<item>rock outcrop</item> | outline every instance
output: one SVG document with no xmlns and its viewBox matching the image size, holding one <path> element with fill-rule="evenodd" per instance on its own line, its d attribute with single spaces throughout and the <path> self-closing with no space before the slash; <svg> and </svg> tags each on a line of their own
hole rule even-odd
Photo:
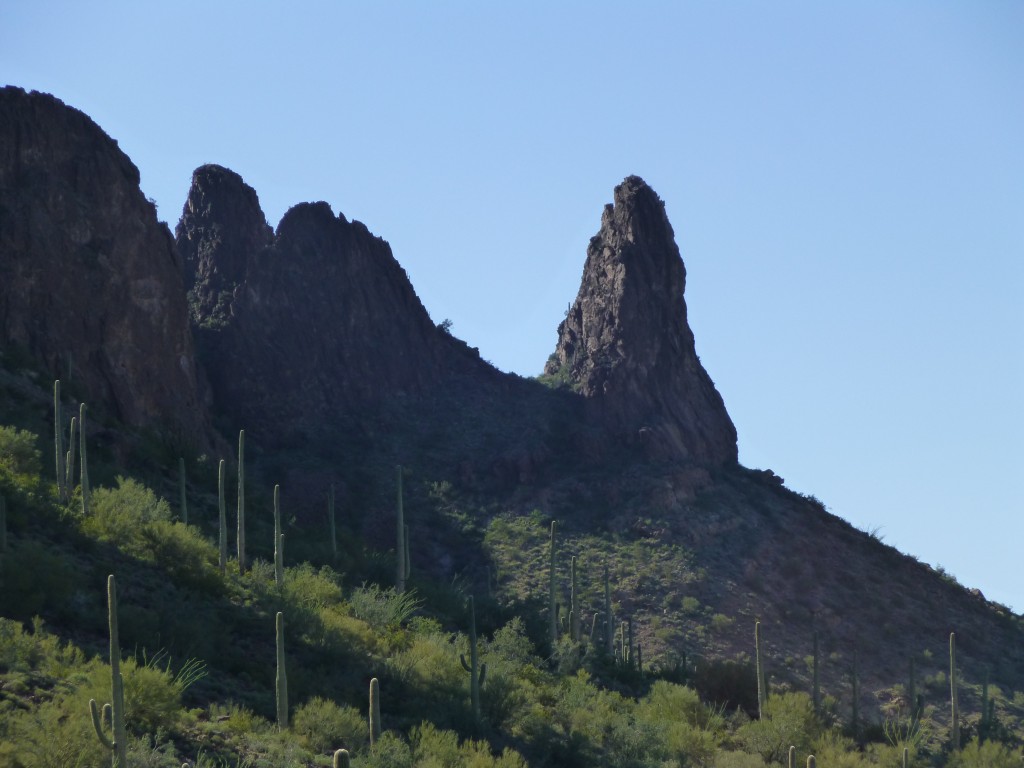
<svg viewBox="0 0 1024 768">
<path fill-rule="evenodd" d="M 467 347 L 459 355 L 451 337 L 434 325 L 386 242 L 370 233 L 362 223 L 334 215 L 327 202 L 297 204 L 284 215 L 274 235 L 267 228 L 254 191 L 232 171 L 210 164 L 196 170 L 177 230 L 177 245 L 184 258 L 202 356 L 210 379 L 219 416 L 262 435 L 265 444 L 304 440 L 337 428 L 344 417 L 382 400 L 420 392 L 472 361 Z"/>
<path fill-rule="evenodd" d="M 642 444 L 653 457 L 712 466 L 737 460 L 736 432 L 719 393 L 696 355 L 693 335 L 688 323 L 684 295 L 686 272 L 662 201 L 643 180 L 632 175 L 614 190 L 614 205 L 605 206 L 600 231 L 590 242 L 580 290 L 564 321 L 559 326 L 557 348 L 545 371 L 563 379 L 587 399 L 589 413 L 618 439 Z"/>
<path fill-rule="evenodd" d="M 165 437 L 198 447 L 209 446 L 210 432 L 200 384 L 179 264 L 169 230 L 157 220 L 155 208 L 139 190 L 139 172 L 127 156 L 90 118 L 51 96 L 7 86 L 0 90 L 0 346 L 17 348 L 43 362 L 55 378 L 65 372 L 70 355 L 74 383 L 84 399 L 129 426 L 160 430 Z"/>
</svg>

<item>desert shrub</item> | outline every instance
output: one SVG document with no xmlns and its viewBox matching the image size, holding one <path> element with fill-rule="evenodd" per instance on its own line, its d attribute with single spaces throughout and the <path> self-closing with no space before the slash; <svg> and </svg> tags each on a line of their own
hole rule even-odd
<svg viewBox="0 0 1024 768">
<path fill-rule="evenodd" d="M 361 763 L 361 768 L 410 768 L 414 765 L 412 752 L 409 746 L 397 736 L 390 732 L 384 732 L 376 742 L 373 747 L 369 749 Z"/>
<path fill-rule="evenodd" d="M 140 550 L 139 554 L 166 570 L 176 582 L 206 591 L 216 590 L 222 583 L 218 568 L 218 549 L 195 529 L 182 523 L 165 520 L 154 520 L 142 525 L 139 530 Z"/>
<path fill-rule="evenodd" d="M 327 699 L 315 697 L 297 708 L 293 716 L 293 730 L 303 738 L 307 747 L 318 753 L 344 748 L 353 751 L 362 749 L 368 739 L 368 728 L 366 720 L 355 707 L 341 706 Z"/>
<path fill-rule="evenodd" d="M 72 694 L 62 694 L 29 710 L 16 710 L 0 719 L 0 765 L 4 768 L 96 768 L 110 764 L 109 752 L 100 744 L 94 731 L 88 708 L 88 700 Z"/>
<path fill-rule="evenodd" d="M 765 768 L 765 761 L 758 755 L 736 751 L 720 751 L 715 756 L 714 761 L 710 764 L 715 768 Z"/>
<path fill-rule="evenodd" d="M 411 730 L 410 735 L 414 764 L 419 768 L 526 768 L 526 763 L 520 755 L 513 750 L 507 749 L 497 759 L 492 755 L 487 742 L 468 739 L 460 743 L 458 735 L 451 731 L 437 729 L 433 724 L 425 722 Z"/>
<path fill-rule="evenodd" d="M 40 452 L 37 447 L 38 438 L 34 433 L 8 426 L 0 426 L 0 467 L 14 475 L 35 477 L 41 474 L 42 469 Z"/>
<path fill-rule="evenodd" d="M 378 631 L 388 628 L 395 628 L 407 621 L 420 606 L 421 602 L 413 592 L 397 593 L 393 587 L 383 590 L 372 584 L 368 586 L 364 585 L 355 589 L 349 599 L 353 615 L 365 621 Z"/>
<path fill-rule="evenodd" d="M 977 741 L 971 741 L 958 752 L 951 755 L 948 764 L 949 768 L 1018 768 L 1024 759 L 1024 751 L 1020 748 L 1013 748 L 996 741 L 987 741 L 980 745 Z"/>
<path fill-rule="evenodd" d="M 69 643 L 62 643 L 60 638 L 45 631 L 40 617 L 34 617 L 32 633 L 26 632 L 22 624 L 16 621 L 0 618 L 0 671 L 14 671 L 21 672 L 38 671 L 46 675 L 59 678 L 67 676 L 70 670 L 84 664 L 85 658 L 81 650 Z"/>
<path fill-rule="evenodd" d="M 801 692 L 774 695 L 766 699 L 763 718 L 742 725 L 735 736 L 748 752 L 759 754 L 767 762 L 785 762 L 790 745 L 796 746 L 799 753 L 807 755 L 823 729 L 815 714 L 813 704 L 809 696 Z"/>
<path fill-rule="evenodd" d="M 165 500 L 157 498 L 153 491 L 133 479 L 117 476 L 117 488 L 96 488 L 91 495 L 90 514 L 83 522 L 83 528 L 86 532 L 103 540 L 112 542 L 133 554 L 138 554 L 142 524 L 158 521 L 170 521 L 172 517 L 171 508 Z"/>
</svg>

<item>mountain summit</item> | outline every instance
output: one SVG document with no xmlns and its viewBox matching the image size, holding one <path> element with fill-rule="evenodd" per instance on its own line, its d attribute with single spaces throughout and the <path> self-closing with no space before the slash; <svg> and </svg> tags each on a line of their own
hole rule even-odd
<svg viewBox="0 0 1024 768">
<path fill-rule="evenodd" d="M 614 204 L 605 205 L 600 231 L 590 242 L 579 294 L 559 327 L 557 347 L 544 372 L 564 378 L 587 399 L 590 412 L 619 438 L 630 442 L 641 441 L 653 457 L 710 465 L 737 462 L 737 434 L 720 395 L 698 359 L 684 299 L 686 272 L 662 200 L 640 177 L 630 176 L 614 189 Z"/>
</svg>

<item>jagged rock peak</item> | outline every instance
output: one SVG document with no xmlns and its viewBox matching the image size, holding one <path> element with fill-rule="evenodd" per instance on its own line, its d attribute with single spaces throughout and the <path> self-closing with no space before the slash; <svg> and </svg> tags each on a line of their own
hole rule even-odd
<svg viewBox="0 0 1024 768">
<path fill-rule="evenodd" d="M 686 273 L 662 199 L 639 177 L 630 175 L 614 191 L 614 204 L 605 206 L 600 231 L 590 242 L 579 294 L 559 328 L 556 350 L 546 367 L 546 373 L 562 378 L 588 399 L 592 413 L 618 437 L 631 442 L 641 441 L 654 457 L 706 465 L 737 461 L 736 432 L 721 397 L 697 357 L 684 298 Z"/>
<path fill-rule="evenodd" d="M 244 281 L 247 262 L 251 255 L 272 243 L 273 233 L 266 220 L 256 192 L 234 171 L 215 164 L 207 164 L 195 169 L 180 221 L 175 230 L 177 246 L 182 259 L 182 269 L 194 323 L 205 325 L 214 325 L 226 322 L 240 285 Z"/>
<path fill-rule="evenodd" d="M 167 438 L 202 449 L 208 445 L 212 433 L 206 414 L 177 256 L 167 227 L 157 220 L 155 208 L 140 191 L 138 169 L 94 121 L 50 95 L 9 87 L 0 89 L 0 348 L 19 348 L 43 363 L 54 377 L 71 378 L 84 401 L 129 426 L 160 430 Z"/>
</svg>

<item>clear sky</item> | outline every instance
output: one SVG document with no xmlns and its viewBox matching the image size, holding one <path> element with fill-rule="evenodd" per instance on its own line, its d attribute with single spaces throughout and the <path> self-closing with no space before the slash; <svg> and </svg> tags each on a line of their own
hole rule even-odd
<svg viewBox="0 0 1024 768">
<path fill-rule="evenodd" d="M 738 427 L 741 463 L 777 471 L 793 489 L 820 497 L 832 511 L 1020 611 L 1024 609 L 1024 174 L 1024 4 L 1018 0 L 805 2 L 289 2 L 73 2 L 0 0 L 0 81 L 52 93 L 93 117 L 133 159 L 163 218 L 174 227 L 194 168 L 209 161 L 229 166 L 255 187 L 272 226 L 292 203 L 321 199 L 389 241 L 434 320 L 452 319 L 454 330 L 502 370 L 537 375 L 555 344 L 557 325 L 577 291 L 586 248 L 615 185 L 630 173 L 643 176 L 665 201 L 688 271 L 687 301 L 699 353 Z"/>
</svg>

